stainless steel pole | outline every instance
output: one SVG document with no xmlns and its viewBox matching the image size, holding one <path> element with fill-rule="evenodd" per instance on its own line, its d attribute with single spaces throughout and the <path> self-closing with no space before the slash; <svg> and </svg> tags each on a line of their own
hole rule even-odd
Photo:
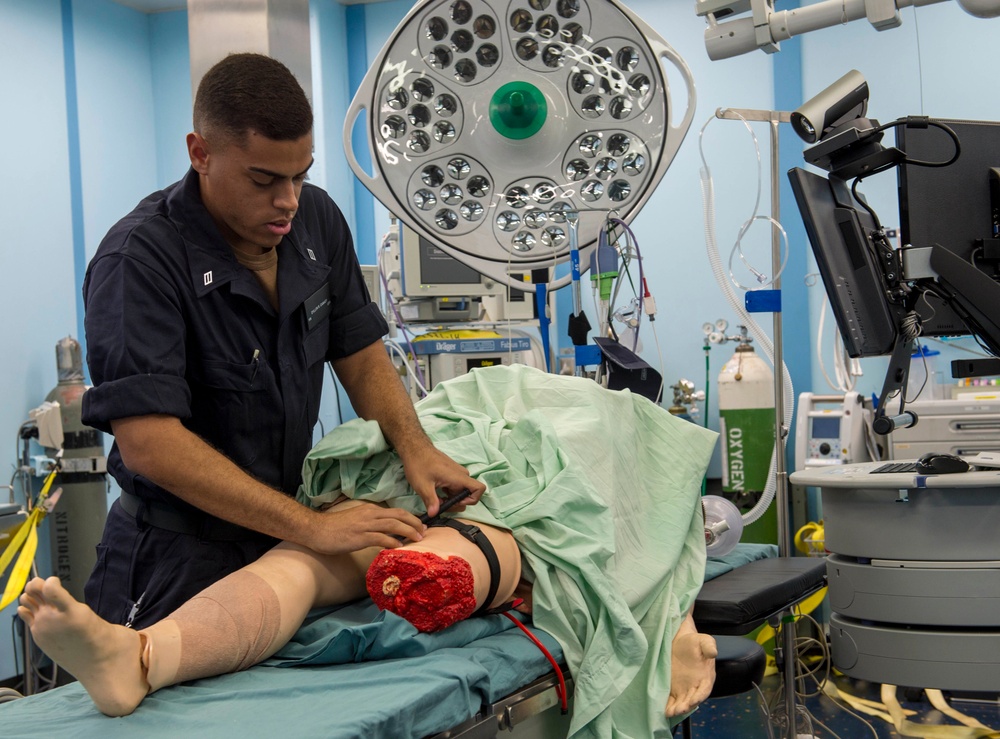
<svg viewBox="0 0 1000 739">
<path fill-rule="evenodd" d="M 789 493 L 783 441 L 788 432 L 784 423 L 782 314 L 779 309 L 773 313 L 773 345 L 775 424 L 775 504 L 777 508 L 777 533 L 779 556 L 792 556 L 789 514 Z M 774 289 L 780 290 L 781 248 L 781 234 L 776 224 L 780 221 L 779 123 L 790 121 L 790 112 L 737 109 L 719 109 L 715 115 L 722 119 L 768 122 L 770 137 L 770 189 L 772 228 L 771 250 L 772 272 L 775 276 L 772 284 Z M 794 621 L 784 618 L 786 614 L 778 614 L 783 622 L 780 629 L 784 662 L 784 701 L 787 723 L 787 739 L 796 739 L 795 715 L 796 703 L 795 685 L 796 675 L 795 634 Z"/>
</svg>

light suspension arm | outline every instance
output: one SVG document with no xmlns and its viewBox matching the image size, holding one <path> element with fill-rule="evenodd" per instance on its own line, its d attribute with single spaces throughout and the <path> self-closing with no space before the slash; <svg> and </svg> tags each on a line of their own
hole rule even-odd
<svg viewBox="0 0 1000 739">
<path fill-rule="evenodd" d="M 934 4 L 944 0 L 826 0 L 790 10 L 773 11 L 773 0 L 698 0 L 696 12 L 707 19 L 708 27 L 705 32 L 706 51 L 713 61 L 740 55 L 759 48 L 769 53 L 779 50 L 780 41 L 812 31 L 865 18 L 879 31 L 900 26 L 899 8 Z M 1000 16 L 1000 0 L 956 0 L 963 10 L 976 17 L 989 18 Z M 726 20 L 730 17 L 751 11 L 748 16 Z"/>
</svg>

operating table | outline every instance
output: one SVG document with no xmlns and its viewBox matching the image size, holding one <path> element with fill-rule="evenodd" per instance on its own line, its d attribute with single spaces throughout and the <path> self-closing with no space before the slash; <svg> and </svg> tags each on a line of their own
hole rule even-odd
<svg viewBox="0 0 1000 739">
<path fill-rule="evenodd" d="M 0 706 L 0 735 L 7 737 L 133 737 L 220 736 L 371 737 L 407 739 L 478 739 L 500 735 L 514 737 L 553 736 L 561 722 L 556 676 L 544 654 L 507 619 L 500 615 L 468 620 L 437 634 L 419 634 L 396 616 L 380 614 L 369 599 L 325 612 L 313 612 L 291 643 L 274 658 L 247 671 L 178 685 L 155 692 L 130 716 L 111 720 L 98 712 L 78 682 Z M 709 559 L 705 576 L 710 579 L 750 561 L 775 555 L 774 546 L 745 544 L 723 559 Z M 562 654 L 557 642 L 544 631 L 530 629 L 559 662 Z M 329 639 L 328 630 L 337 629 L 336 638 Z M 572 675 L 566 675 L 567 684 L 572 691 Z"/>
</svg>

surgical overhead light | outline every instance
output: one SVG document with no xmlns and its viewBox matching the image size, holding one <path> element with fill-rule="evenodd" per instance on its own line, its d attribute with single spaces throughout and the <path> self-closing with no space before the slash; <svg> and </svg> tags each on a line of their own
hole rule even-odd
<svg viewBox="0 0 1000 739">
<path fill-rule="evenodd" d="M 901 26 L 900 8 L 933 4 L 944 0 L 826 0 L 783 11 L 774 11 L 774 0 L 697 0 L 696 14 L 707 19 L 708 27 L 705 32 L 705 46 L 711 60 L 725 59 L 759 49 L 772 53 L 779 50 L 780 41 L 812 31 L 866 18 L 876 30 L 880 31 Z M 968 14 L 981 18 L 992 18 L 1000 16 L 1000 0 L 957 0 L 958 5 Z M 733 18 L 748 12 L 749 16 Z"/>
<path fill-rule="evenodd" d="M 512 0 L 430 0 L 417 3 L 400 23 L 370 68 L 348 111 L 344 135 L 348 160 L 357 177 L 394 215 L 456 259 L 501 282 L 527 288 L 520 275 L 564 261 L 570 257 L 570 228 L 578 222 L 578 246 L 584 266 L 595 248 L 600 227 L 610 214 L 629 223 L 647 200 L 674 157 L 690 125 L 695 108 L 693 79 L 684 61 L 648 25 L 615 0 Z M 671 103 L 664 62 L 669 61 L 679 72 L 687 87 L 687 106 L 678 122 Z M 373 172 L 367 172 L 355 158 L 352 138 L 357 118 L 367 112 L 367 133 Z M 571 279 L 567 275 L 549 286 L 560 287 Z"/>
</svg>

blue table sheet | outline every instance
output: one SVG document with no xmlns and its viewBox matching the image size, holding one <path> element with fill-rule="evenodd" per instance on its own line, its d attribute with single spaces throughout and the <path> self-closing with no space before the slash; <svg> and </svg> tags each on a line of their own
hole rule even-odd
<svg viewBox="0 0 1000 739">
<path fill-rule="evenodd" d="M 111 719 L 98 712 L 79 683 L 0 705 L 0 737 L 102 737 L 197 737 L 339 738 L 416 739 L 444 731 L 476 715 L 484 704 L 493 703 L 552 670 L 541 651 L 503 615 L 468 620 L 437 634 L 419 634 L 410 624 L 391 614 L 380 613 L 368 599 L 320 615 L 314 612 L 292 642 L 275 657 L 244 672 L 195 681 L 163 689 L 149 696 L 131 716 Z M 560 647 L 548 634 L 533 631 L 558 660 Z"/>
</svg>

